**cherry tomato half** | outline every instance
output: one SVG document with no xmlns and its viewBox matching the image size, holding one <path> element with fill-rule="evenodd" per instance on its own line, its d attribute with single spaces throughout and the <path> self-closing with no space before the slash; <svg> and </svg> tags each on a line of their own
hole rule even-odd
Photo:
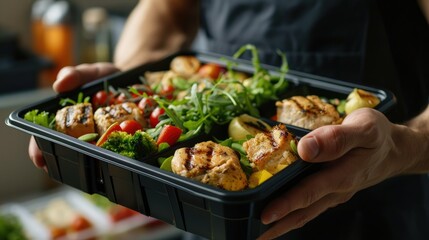
<svg viewBox="0 0 429 240">
<path fill-rule="evenodd" d="M 113 94 L 114 93 L 109 92 L 109 93 L 104 90 L 101 90 L 99 91 L 93 95 L 92 99 L 92 103 L 94 108 L 104 107 L 105 106 L 114 104 L 115 100 Z"/>
<path fill-rule="evenodd" d="M 163 85 L 161 92 L 160 90 L 160 94 L 161 96 L 171 100 L 172 98 L 173 100 L 174 94 L 175 89 L 173 85 L 169 84 L 164 86 Z"/>
<path fill-rule="evenodd" d="M 121 122 L 120 125 L 121 129 L 129 134 L 133 134 L 138 130 L 142 130 L 143 128 L 141 124 L 135 120 L 133 120 L 129 119 L 131 120 L 126 120 Z"/>
<path fill-rule="evenodd" d="M 150 115 L 150 117 L 149 119 L 151 127 L 154 127 L 160 122 L 159 117 L 165 113 L 165 110 L 163 108 L 157 107 L 152 112 Z"/>
<path fill-rule="evenodd" d="M 201 66 L 198 72 L 199 75 L 213 79 L 217 79 L 221 73 L 222 73 L 225 71 L 223 67 L 214 63 L 208 63 L 202 66 Z"/>
<path fill-rule="evenodd" d="M 115 105 L 116 104 L 120 104 L 125 102 L 129 99 L 128 98 L 124 93 L 120 93 L 114 100 Z"/>
<path fill-rule="evenodd" d="M 138 108 L 142 110 L 145 113 L 153 110 L 156 104 L 155 100 L 154 100 L 150 98 L 143 98 L 139 101 L 138 106 Z"/>
<path fill-rule="evenodd" d="M 182 129 L 172 125 L 165 125 L 161 131 L 159 136 L 157 140 L 157 143 L 158 145 L 165 142 L 166 143 L 167 143 L 171 146 L 176 143 L 182 133 Z"/>
</svg>

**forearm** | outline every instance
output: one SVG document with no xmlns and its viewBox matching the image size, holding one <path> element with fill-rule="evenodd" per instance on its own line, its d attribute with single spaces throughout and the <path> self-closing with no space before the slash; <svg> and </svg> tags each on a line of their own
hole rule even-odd
<svg viewBox="0 0 429 240">
<path fill-rule="evenodd" d="M 414 130 L 423 132 L 427 134 L 429 134 L 429 104 L 424 111 L 416 117 L 407 122 L 406 125 Z"/>
<path fill-rule="evenodd" d="M 115 64 L 122 70 L 131 68 L 138 65 L 152 61 L 156 61 L 163 57 L 176 51 L 190 47 L 191 43 L 197 32 L 199 18 L 198 14 L 199 8 L 197 0 L 170 0 L 166 1 L 152 0 L 140 0 L 130 15 L 124 27 L 121 37 L 115 50 L 114 59 Z"/>
<path fill-rule="evenodd" d="M 418 0 L 419 5 L 428 23 L 429 23 L 429 0 Z"/>
<path fill-rule="evenodd" d="M 411 161 L 412 163 L 408 169 L 406 169 L 405 173 L 429 173 L 429 105 L 421 114 L 409 121 L 405 123 L 405 126 L 398 126 L 394 139 L 399 153 L 401 154 L 401 158 L 405 161 Z"/>
</svg>

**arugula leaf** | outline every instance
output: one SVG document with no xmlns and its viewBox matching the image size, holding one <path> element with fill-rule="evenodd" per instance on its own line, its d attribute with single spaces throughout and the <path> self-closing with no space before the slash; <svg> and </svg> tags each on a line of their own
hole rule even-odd
<svg viewBox="0 0 429 240">
<path fill-rule="evenodd" d="M 163 118 L 155 129 L 148 130 L 154 138 L 159 133 L 159 129 L 165 124 L 172 124 L 182 129 L 183 133 L 179 140 L 182 141 L 202 132 L 209 134 L 214 125 L 223 125 L 227 124 L 235 117 L 241 114 L 246 113 L 256 117 L 260 116 L 258 108 L 265 102 L 275 100 L 278 98 L 279 93 L 282 93 L 288 84 L 285 76 L 288 70 L 288 65 L 286 59 L 286 55 L 278 51 L 278 53 L 282 58 L 283 63 L 280 69 L 280 75 L 273 75 L 263 68 L 260 63 L 257 50 L 254 45 L 248 44 L 239 49 L 233 57 L 238 58 L 246 51 L 251 51 L 254 70 L 253 76 L 243 81 L 235 78 L 235 72 L 233 68 L 238 63 L 231 61 L 226 61 L 227 72 L 219 77 L 216 82 L 206 81 L 201 83 L 193 82 L 185 82 L 180 78 L 173 79 L 176 88 L 185 89 L 189 89 L 183 99 L 177 100 L 172 100 L 162 99 L 156 96 L 151 97 L 165 110 L 167 118 Z"/>
<path fill-rule="evenodd" d="M 81 103 L 88 103 L 90 101 L 90 97 L 88 96 L 84 98 L 84 96 L 82 92 L 80 92 L 76 100 L 74 100 L 70 98 L 60 99 L 60 104 L 61 106 L 74 105 Z"/>
</svg>

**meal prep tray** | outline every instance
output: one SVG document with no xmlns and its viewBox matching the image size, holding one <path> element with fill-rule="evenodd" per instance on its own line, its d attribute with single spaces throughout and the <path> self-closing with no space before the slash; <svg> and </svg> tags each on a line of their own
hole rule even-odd
<svg viewBox="0 0 429 240">
<path fill-rule="evenodd" d="M 221 58 L 232 59 L 221 55 L 195 52 L 178 53 L 158 62 L 141 66 L 129 71 L 115 74 L 88 84 L 75 91 L 53 97 L 30 105 L 12 112 L 6 122 L 10 126 L 34 136 L 44 156 L 50 178 L 88 193 L 96 193 L 107 197 L 112 201 L 163 221 L 186 231 L 211 239 L 254 239 L 270 227 L 260 222 L 260 214 L 264 206 L 272 199 L 295 184 L 302 178 L 316 170 L 317 166 L 298 160 L 256 188 L 235 192 L 219 189 L 160 169 L 157 165 L 154 157 L 140 161 L 131 159 L 61 133 L 24 120 L 24 114 L 33 109 L 55 113 L 60 107 L 59 100 L 66 97 L 75 98 L 80 91 L 89 96 L 103 89 L 103 82 L 107 80 L 112 87 L 126 87 L 138 82 L 140 77 L 147 71 L 155 71 L 168 70 L 172 59 L 179 55 L 194 55 L 202 62 L 214 62 L 225 65 Z M 356 87 L 366 90 L 378 96 L 382 102 L 375 109 L 385 113 L 395 102 L 395 97 L 388 91 L 339 81 L 293 71 L 288 71 L 287 78 L 289 85 L 284 96 L 298 94 L 302 95 L 313 94 L 328 97 L 344 98 Z M 233 59 L 238 63 L 236 70 L 252 73 L 253 69 L 250 61 Z M 177 147 L 190 146 L 205 139 L 196 137 L 186 142 L 181 143 L 162 154 L 170 156 Z M 289 125 L 289 130 L 300 138 L 310 131 Z M 268 119 L 275 110 L 273 104 L 271 109 L 261 113 Z M 277 68 L 263 65 L 264 68 L 275 74 L 279 74 Z"/>
<path fill-rule="evenodd" d="M 125 213 L 123 212 L 114 216 L 110 211 L 116 207 L 116 205 L 104 206 L 98 201 L 102 201 L 98 195 L 93 199 L 86 194 L 65 185 L 59 188 L 46 192 L 41 196 L 32 197 L 31 199 L 0 205 L 0 216 L 7 217 L 14 217 L 17 221 L 16 225 L 22 227 L 22 233 L 29 239 L 59 240 L 76 239 L 114 239 L 119 238 L 124 235 L 129 236 L 131 231 L 140 233 L 140 237 L 156 240 L 161 240 L 180 237 L 183 233 L 178 229 L 166 224 L 161 225 L 159 221 L 153 218 L 138 214 Z M 85 228 L 84 224 L 60 224 L 58 223 L 50 225 L 45 223 L 51 222 L 46 219 L 58 216 L 64 219 L 64 214 L 63 204 L 67 205 L 72 210 L 69 210 L 89 221 L 89 227 Z M 0 232 L 0 239 L 9 239 L 4 234 L 10 233 Z M 64 231 L 63 236 L 53 236 L 53 233 L 61 233 L 60 229 Z M 44 215 L 43 219 L 40 215 Z M 144 234 L 141 233 L 144 229 Z"/>
</svg>

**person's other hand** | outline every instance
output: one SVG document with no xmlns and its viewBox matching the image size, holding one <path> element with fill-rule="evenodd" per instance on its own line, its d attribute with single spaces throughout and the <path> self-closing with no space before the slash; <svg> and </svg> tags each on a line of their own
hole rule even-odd
<svg viewBox="0 0 429 240">
<path fill-rule="evenodd" d="M 53 84 L 53 88 L 55 92 L 59 93 L 69 91 L 75 89 L 84 84 L 97 79 L 111 74 L 120 70 L 111 63 L 95 63 L 93 64 L 83 64 L 76 66 L 70 66 L 62 68 L 58 73 L 57 78 Z M 30 139 L 29 147 L 28 150 L 30 159 L 31 159 L 36 167 L 46 169 L 45 162 L 42 154 L 33 136 Z"/>
<path fill-rule="evenodd" d="M 341 125 L 333 125 L 321 127 L 311 132 L 302 138 L 298 144 L 298 151 L 301 158 L 305 161 L 324 164 L 320 170 L 304 179 L 300 183 L 271 202 L 266 206 L 261 215 L 261 219 L 264 224 L 274 223 L 271 228 L 261 235 L 261 239 L 272 239 L 304 225 L 326 210 L 349 200 L 355 193 L 359 191 L 405 171 L 409 164 L 401 163 L 399 153 L 401 148 L 400 143 L 404 143 L 403 129 L 407 127 L 390 123 L 383 114 L 375 110 L 366 108 L 357 110 L 345 118 Z"/>
</svg>

